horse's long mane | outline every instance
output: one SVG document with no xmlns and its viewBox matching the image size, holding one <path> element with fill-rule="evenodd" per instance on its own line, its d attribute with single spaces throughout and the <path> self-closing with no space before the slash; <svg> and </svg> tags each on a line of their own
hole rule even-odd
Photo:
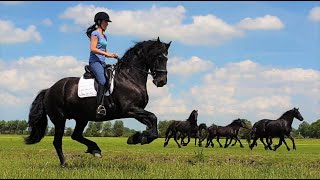
<svg viewBox="0 0 320 180">
<path fill-rule="evenodd" d="M 291 118 L 291 116 L 293 112 L 293 110 L 289 110 L 287 111 L 281 115 L 278 119 L 278 120 L 281 119 L 288 119 L 290 116 Z"/>
<path fill-rule="evenodd" d="M 196 119 L 195 114 L 198 112 L 194 110 L 193 110 L 190 115 L 188 119 L 186 120 L 192 122 L 196 122 L 197 121 L 197 117 Z"/>
<path fill-rule="evenodd" d="M 151 56 L 156 55 L 162 52 L 163 52 L 163 48 L 162 43 L 158 43 L 157 40 L 147 40 L 149 41 L 135 42 L 134 46 L 130 48 L 126 51 L 124 55 L 121 59 L 122 60 L 127 61 L 132 59 L 132 56 L 136 55 L 140 53 L 144 53 L 149 52 L 147 53 Z M 141 52 L 138 50 L 142 50 Z M 162 48 L 159 48 L 160 47 Z"/>
<path fill-rule="evenodd" d="M 237 119 L 233 120 L 229 125 L 226 126 L 237 125 L 239 124 L 239 119 Z M 240 123 L 241 123 L 241 122 L 240 121 Z"/>
</svg>

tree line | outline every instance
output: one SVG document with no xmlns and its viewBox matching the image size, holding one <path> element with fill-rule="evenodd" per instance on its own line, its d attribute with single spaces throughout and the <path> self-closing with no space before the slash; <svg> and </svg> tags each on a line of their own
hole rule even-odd
<svg viewBox="0 0 320 180">
<path fill-rule="evenodd" d="M 91 137 L 128 137 L 136 132 L 134 131 L 136 130 L 125 127 L 123 121 L 119 120 L 115 120 L 113 124 L 109 121 L 103 122 L 89 122 L 84 132 L 84 136 Z M 297 129 L 292 128 L 292 136 L 295 138 L 320 138 L 320 118 L 318 120 L 310 124 L 305 121 L 301 123 Z M 0 134 L 29 134 L 28 124 L 26 120 L 13 120 L 9 121 L 1 120 L 0 123 Z M 162 121 L 159 121 L 158 126 L 159 137 L 165 137 L 165 133 L 168 127 L 173 120 L 166 120 Z M 244 119 L 249 129 L 241 128 L 239 132 L 239 138 L 244 139 L 247 137 L 252 127 L 252 123 L 248 120 Z M 53 136 L 55 131 L 54 127 L 47 127 L 46 135 Z M 71 136 L 74 130 L 70 127 L 66 127 L 64 135 L 67 136 Z M 212 124 L 207 124 L 208 128 Z"/>
</svg>

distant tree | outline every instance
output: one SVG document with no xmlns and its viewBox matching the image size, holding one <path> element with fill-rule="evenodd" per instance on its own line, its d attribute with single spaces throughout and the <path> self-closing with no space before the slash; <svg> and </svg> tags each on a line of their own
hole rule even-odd
<svg viewBox="0 0 320 180">
<path fill-rule="evenodd" d="M 113 133 L 115 137 L 119 137 L 123 135 L 124 131 L 124 125 L 122 121 L 120 120 L 116 120 L 113 126 Z"/>
<path fill-rule="evenodd" d="M 124 127 L 124 132 L 122 136 L 124 137 L 128 137 L 134 134 L 135 132 L 135 130 L 134 129 L 130 129 L 126 127 Z"/>
<path fill-rule="evenodd" d="M 49 137 L 50 136 L 54 136 L 55 132 L 55 128 L 53 126 L 48 132 Z"/>
<path fill-rule="evenodd" d="M 320 138 L 320 119 L 319 119 L 315 122 L 311 123 L 310 127 L 310 131 L 309 134 L 310 132 L 310 137 L 315 138 Z"/>
<path fill-rule="evenodd" d="M 108 122 L 103 123 L 102 128 L 102 133 L 101 131 L 102 136 L 106 137 L 110 137 L 113 136 L 112 127 L 112 123 L 110 121 L 106 121 Z"/>
<path fill-rule="evenodd" d="M 304 138 L 309 137 L 310 137 L 310 125 L 305 121 L 303 122 L 299 125 L 298 130 L 300 133 Z"/>
<path fill-rule="evenodd" d="M 170 124 L 175 120 L 162 120 L 164 121 L 159 121 L 158 125 L 158 129 L 159 137 L 165 137 L 165 133 Z"/>
<path fill-rule="evenodd" d="M 244 128 L 240 128 L 238 136 L 240 139 L 246 139 L 247 136 L 248 138 L 251 128 L 252 128 L 252 124 L 251 121 L 247 120 L 248 119 L 243 119 L 246 125 L 246 127 L 249 129 Z"/>
<path fill-rule="evenodd" d="M 300 133 L 298 129 L 292 128 L 291 135 L 293 138 L 298 138 L 299 139 L 304 138 Z"/>
<path fill-rule="evenodd" d="M 4 134 L 6 125 L 6 122 L 3 120 L 1 120 L 0 123 L 0 133 L 3 134 Z"/>
<path fill-rule="evenodd" d="M 18 132 L 19 130 L 18 134 L 24 134 L 24 131 L 27 129 L 28 125 L 27 121 L 25 120 L 20 120 L 18 123 Z"/>
<path fill-rule="evenodd" d="M 66 136 L 71 136 L 73 132 L 73 129 L 71 127 L 67 127 L 64 134 Z"/>
</svg>

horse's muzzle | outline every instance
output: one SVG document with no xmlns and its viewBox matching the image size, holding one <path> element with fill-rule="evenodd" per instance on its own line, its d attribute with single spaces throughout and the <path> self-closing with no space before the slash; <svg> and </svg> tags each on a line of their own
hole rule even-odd
<svg viewBox="0 0 320 180">
<path fill-rule="evenodd" d="M 162 87 L 167 84 L 167 81 L 162 79 L 160 80 L 155 79 L 154 81 L 153 79 L 153 83 L 158 87 Z"/>
</svg>

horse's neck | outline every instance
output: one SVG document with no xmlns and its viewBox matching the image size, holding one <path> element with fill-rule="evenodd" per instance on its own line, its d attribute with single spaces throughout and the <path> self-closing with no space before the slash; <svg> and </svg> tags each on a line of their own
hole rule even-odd
<svg viewBox="0 0 320 180">
<path fill-rule="evenodd" d="M 147 73 L 149 69 L 148 68 L 142 60 L 137 58 L 135 55 L 132 59 L 131 59 L 127 61 L 127 60 L 121 64 L 121 67 L 118 73 L 119 73 L 119 77 L 124 77 L 129 78 L 135 82 L 135 84 L 138 83 L 141 85 L 146 86 L 147 79 L 148 77 L 148 73 Z"/>
<path fill-rule="evenodd" d="M 291 126 L 293 122 L 294 117 L 292 113 L 288 112 L 286 112 L 286 113 L 282 115 L 279 119 L 280 120 L 286 121 L 289 126 L 291 127 Z"/>
</svg>

